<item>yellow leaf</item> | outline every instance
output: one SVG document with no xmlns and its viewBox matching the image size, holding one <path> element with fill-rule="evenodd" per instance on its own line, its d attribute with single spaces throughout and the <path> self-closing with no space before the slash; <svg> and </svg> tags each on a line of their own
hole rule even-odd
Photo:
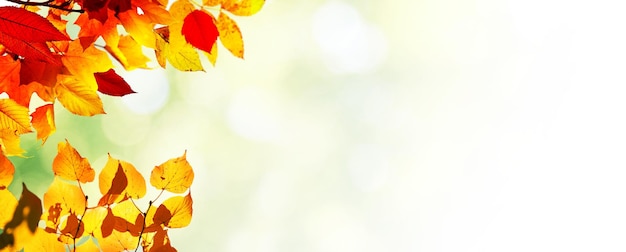
<svg viewBox="0 0 626 252">
<path fill-rule="evenodd" d="M 127 180 L 127 184 L 122 194 L 124 194 L 131 198 L 138 199 L 143 197 L 146 193 L 146 185 L 144 177 L 139 173 L 133 165 L 125 161 L 123 161 L 112 158 L 110 154 L 109 154 L 107 163 L 104 167 L 99 176 L 99 184 L 100 190 L 102 194 L 106 194 L 110 189 L 112 185 L 115 175 L 120 166 Z"/>
<path fill-rule="evenodd" d="M 0 99 L 0 129 L 9 129 L 15 132 L 19 135 L 24 133 L 31 132 L 30 119 L 28 113 L 28 108 L 24 106 L 18 104 L 11 99 Z"/>
<path fill-rule="evenodd" d="M 78 186 L 70 184 L 61 180 L 57 177 L 55 177 L 47 192 L 44 194 L 43 201 L 44 205 L 44 209 L 49 209 L 52 207 L 60 207 L 59 216 L 64 216 L 70 213 L 70 212 L 82 214 L 84 213 L 86 205 L 86 201 L 85 197 L 83 193 Z"/>
<path fill-rule="evenodd" d="M 153 169 L 151 174 L 150 181 L 151 185 L 159 189 L 163 189 L 175 193 L 184 193 L 191 185 L 194 178 L 194 174 L 191 166 L 186 159 L 186 151 L 181 157 L 169 159 L 169 160 Z"/>
<path fill-rule="evenodd" d="M 51 135 L 56 131 L 56 128 L 54 118 L 54 108 L 53 104 L 47 104 L 37 108 L 31 115 L 31 122 L 33 126 L 37 132 L 37 139 L 41 139 L 43 144 L 47 139 Z"/>
<path fill-rule="evenodd" d="M 179 196 L 175 196 L 168 199 L 163 202 L 157 209 L 153 218 L 153 222 L 163 224 L 170 228 L 181 228 L 187 226 L 191 221 L 193 211 L 192 207 L 193 201 L 189 192 L 185 197 Z"/>
<path fill-rule="evenodd" d="M 138 236 L 143 228 L 144 220 L 143 215 L 137 208 L 132 201 L 126 200 L 119 203 L 113 207 L 112 212 L 115 217 L 115 225 L 114 229 L 118 231 L 124 232 L 128 232 L 134 236 Z"/>
<path fill-rule="evenodd" d="M 213 66 L 215 66 L 218 54 L 217 45 L 217 43 L 214 43 L 210 52 L 211 53 L 204 52 L 204 53 Z"/>
<path fill-rule="evenodd" d="M 241 32 L 235 21 L 228 17 L 224 12 L 220 12 L 216 23 L 219 33 L 219 38 L 223 45 L 235 56 L 243 59 L 244 53 L 244 45 Z"/>
<path fill-rule="evenodd" d="M 4 191 L 10 185 L 12 181 L 14 176 L 15 170 L 14 166 L 10 161 L 5 155 L 0 153 L 0 191 Z M 4 206 L 1 203 L 0 206 Z"/>
<path fill-rule="evenodd" d="M 170 8 L 170 12 L 173 18 L 178 22 L 182 22 L 187 15 L 196 9 L 192 3 L 188 0 L 178 0 L 174 2 Z"/>
<path fill-rule="evenodd" d="M 103 104 L 95 89 L 89 86 L 72 76 L 66 75 L 59 75 L 57 84 L 55 87 L 55 91 L 57 98 L 62 105 L 71 112 L 78 115 L 91 116 L 98 114 L 104 114 Z"/>
<path fill-rule="evenodd" d="M 59 238 L 60 241 L 66 244 L 73 244 L 74 240 L 80 238 L 84 233 L 84 224 L 78 217 L 75 213 L 70 213 L 66 219 L 61 227 L 61 235 Z"/>
<path fill-rule="evenodd" d="M 137 246 L 139 237 L 130 235 L 128 233 L 115 230 L 114 229 L 110 235 L 104 238 L 96 237 L 102 251 L 134 251 Z"/>
<path fill-rule="evenodd" d="M 53 233 L 49 233 L 42 229 L 38 228 L 34 236 L 30 242 L 24 246 L 24 251 L 33 252 L 59 251 L 65 251 L 65 246 L 57 241 L 58 235 Z"/>
<path fill-rule="evenodd" d="M 16 207 L 18 203 L 18 201 L 15 197 L 10 191 L 6 190 L 0 190 L 0 205 L 3 207 L 0 207 L 0 227 L 4 227 L 12 218 Z"/>
<path fill-rule="evenodd" d="M 90 234 L 92 234 L 96 232 L 100 232 L 100 227 L 108 213 L 108 209 L 104 207 L 96 207 L 91 209 L 87 209 L 87 210 L 83 216 L 82 221 L 84 223 L 85 233 Z"/>
<path fill-rule="evenodd" d="M 24 150 L 20 146 L 20 139 L 16 132 L 10 129 L 0 129 L 0 140 L 1 148 L 5 155 L 10 156 L 18 156 L 23 157 Z"/>
<path fill-rule="evenodd" d="M 145 15 L 139 15 L 132 9 L 121 13 L 120 12 L 118 16 L 122 24 L 127 32 L 139 43 L 149 48 L 155 48 L 155 34 L 153 31 L 154 24 L 152 24 L 149 18 Z"/>
<path fill-rule="evenodd" d="M 222 8 L 238 16 L 248 16 L 252 15 L 256 13 L 261 9 L 265 2 L 264 0 L 222 0 Z"/>
<path fill-rule="evenodd" d="M 202 71 L 204 70 L 201 63 L 198 52 L 190 44 L 184 43 L 177 46 L 174 46 L 161 36 L 157 36 L 156 47 L 156 53 L 157 59 L 160 65 L 165 68 L 165 59 L 175 68 L 181 71 Z M 178 36 L 182 38 L 182 35 Z"/>
<path fill-rule="evenodd" d="M 79 40 L 78 39 L 69 43 L 69 47 L 67 52 L 61 59 L 64 65 L 72 75 L 82 82 L 82 85 L 95 92 L 98 87 L 93 73 L 100 72 L 105 72 L 109 69 L 113 68 L 113 65 L 107 53 L 96 48 L 92 45 L 84 49 Z M 57 76 L 57 82 L 60 80 Z"/>
<path fill-rule="evenodd" d="M 147 68 L 147 62 L 149 62 L 149 58 L 148 58 L 143 54 L 141 45 L 139 45 L 131 36 L 125 35 L 123 36 L 112 39 L 114 40 L 106 41 L 106 45 L 105 49 L 111 53 L 124 67 L 128 71 L 138 68 Z"/>
<path fill-rule="evenodd" d="M 99 177 L 100 185 L 100 189 L 104 196 L 99 200 L 98 206 L 103 206 L 108 205 L 119 202 L 126 199 L 125 195 L 125 191 L 128 181 L 121 164 L 118 163 L 116 171 L 112 176 L 109 171 L 103 172 L 102 171 Z"/>
<path fill-rule="evenodd" d="M 58 153 L 53 162 L 53 171 L 55 175 L 68 180 L 75 180 L 84 183 L 93 181 L 95 177 L 95 171 L 91 167 L 88 160 L 80 155 L 70 144 L 67 140 L 63 142 L 58 143 Z"/>
<path fill-rule="evenodd" d="M 21 249 L 31 241 L 34 234 L 38 227 L 38 225 L 42 212 L 41 200 L 35 195 L 27 189 L 27 187 L 23 184 L 22 194 L 15 209 L 12 219 L 4 226 L 2 235 L 0 233 L 0 241 L 13 241 L 13 244 L 8 244 L 13 251 Z"/>
</svg>

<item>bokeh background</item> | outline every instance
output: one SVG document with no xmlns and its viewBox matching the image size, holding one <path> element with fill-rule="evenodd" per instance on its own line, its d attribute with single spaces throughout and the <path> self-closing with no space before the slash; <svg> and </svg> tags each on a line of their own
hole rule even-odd
<svg viewBox="0 0 626 252">
<path fill-rule="evenodd" d="M 153 167 L 186 151 L 196 175 L 192 188 L 194 215 L 190 227 L 168 232 L 179 251 L 257 252 L 438 251 L 625 251 L 626 230 L 626 155 L 626 98 L 626 45 L 624 3 L 620 1 L 498 0 L 377 1 L 367 0 L 268 0 L 262 11 L 253 17 L 237 18 L 245 39 L 245 60 L 238 60 L 221 48 L 216 68 L 205 61 L 205 73 L 182 73 L 172 70 L 135 71 L 123 75 L 138 94 L 105 99 L 106 115 L 89 118 L 74 116 L 57 106 L 57 133 L 43 146 L 28 135 L 22 143 L 35 158 L 14 160 L 19 178 L 41 196 L 52 179 L 50 168 L 58 142 L 67 139 L 100 171 L 108 154 L 133 163 L 147 178 Z"/>
</svg>

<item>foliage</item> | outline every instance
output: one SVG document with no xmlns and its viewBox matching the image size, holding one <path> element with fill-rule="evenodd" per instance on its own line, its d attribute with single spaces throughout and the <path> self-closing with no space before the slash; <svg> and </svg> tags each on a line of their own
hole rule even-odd
<svg viewBox="0 0 626 252">
<path fill-rule="evenodd" d="M 204 54 L 213 65 L 217 61 L 217 40 L 233 55 L 240 58 L 244 57 L 243 39 L 239 27 L 230 15 L 247 16 L 258 13 L 265 0 L 208 0 L 198 3 L 188 0 L 176 0 L 170 4 L 167 0 L 52 0 L 41 2 L 11 0 L 25 5 L 25 8 L 9 7 L 0 7 L 0 91 L 8 94 L 9 99 L 0 99 L 0 143 L 6 155 L 21 155 L 25 152 L 19 147 L 19 135 L 36 130 L 38 139 L 44 141 L 56 131 L 53 104 L 57 101 L 68 110 L 77 115 L 90 116 L 106 113 L 98 92 L 112 96 L 123 96 L 134 92 L 131 87 L 114 69 L 113 59 L 127 71 L 139 68 L 148 68 L 149 57 L 143 51 L 152 50 L 159 67 L 166 68 L 168 64 L 181 71 L 204 71 L 199 53 Z M 35 94 L 46 103 L 35 108 L 29 117 L 31 98 Z M 74 26 L 78 28 L 76 35 L 69 35 Z M 48 6 L 47 13 L 35 5 Z"/>
<path fill-rule="evenodd" d="M 67 110 L 77 115 L 92 116 L 105 113 L 100 94 L 122 96 L 134 93 L 130 85 L 114 70 L 115 65 L 128 71 L 140 68 L 148 69 L 152 57 L 162 69 L 169 65 L 180 71 L 203 71 L 201 53 L 215 66 L 219 41 L 232 55 L 244 59 L 244 47 L 242 34 L 233 16 L 249 16 L 259 12 L 265 0 L 203 0 L 202 4 L 189 0 L 99 0 L 49 0 L 38 2 L 31 0 L 6 0 L 22 5 L 18 7 L 0 7 L 0 93 L 6 93 L 9 97 L 0 99 L 0 225 L 0 251 L 56 251 L 60 250 L 105 251 L 136 250 L 140 247 L 145 251 L 175 251 L 168 236 L 169 229 L 186 227 L 191 221 L 193 201 L 190 190 L 194 174 L 185 154 L 169 160 L 154 168 L 149 183 L 159 191 L 145 210 L 135 204 L 135 200 L 142 198 L 147 194 L 146 181 L 131 163 L 110 157 L 98 177 L 98 185 L 102 195 L 96 205 L 90 206 L 82 185 L 95 181 L 96 173 L 87 159 L 82 157 L 67 141 L 58 144 L 58 153 L 53 162 L 54 180 L 41 200 L 23 184 L 19 199 L 6 189 L 12 183 L 15 168 L 6 156 L 23 156 L 24 151 L 20 146 L 20 135 L 36 131 L 39 140 L 43 143 L 56 131 L 54 106 L 57 101 Z M 165 190 L 179 195 L 166 199 L 158 206 L 154 205 Z M 30 103 L 35 94 L 42 102 Z"/>
<path fill-rule="evenodd" d="M 4 231 L 0 236 L 0 251 L 13 251 L 23 249 L 27 251 L 63 251 L 67 246 L 70 250 L 93 251 L 112 251 L 133 250 L 141 246 L 144 251 L 175 251 L 168 236 L 169 229 L 186 227 L 190 223 L 192 215 L 192 201 L 190 187 L 195 177 L 192 168 L 186 159 L 186 153 L 179 157 L 168 160 L 153 169 L 150 178 L 150 184 L 159 191 L 155 199 L 151 200 L 144 211 L 133 201 L 142 198 L 146 195 L 146 181 L 133 165 L 125 161 L 115 159 L 109 155 L 108 160 L 98 177 L 99 188 L 102 195 L 96 206 L 88 206 L 88 197 L 83 190 L 83 185 L 95 181 L 95 172 L 88 160 L 80 155 L 67 141 L 58 144 L 58 153 L 53 162 L 52 167 L 55 177 L 47 192 L 43 195 L 43 202 L 24 185 L 19 200 L 6 189 L 13 177 L 14 167 L 4 155 L 0 155 L 0 205 L 0 225 Z M 157 206 L 153 205 L 164 191 L 186 195 L 170 197 Z"/>
</svg>

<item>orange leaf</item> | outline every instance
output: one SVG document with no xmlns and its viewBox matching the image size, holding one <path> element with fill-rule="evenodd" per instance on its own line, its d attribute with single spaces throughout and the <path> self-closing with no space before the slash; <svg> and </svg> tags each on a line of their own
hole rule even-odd
<svg viewBox="0 0 626 252">
<path fill-rule="evenodd" d="M 220 0 L 203 0 L 203 5 L 208 6 L 215 6 L 221 4 L 222 1 Z"/>
<path fill-rule="evenodd" d="M 124 186 L 122 192 L 119 193 L 131 198 L 138 199 L 146 195 L 146 185 L 144 177 L 136 169 L 133 165 L 125 161 L 118 160 L 113 158 L 109 154 L 107 162 L 99 176 L 99 185 L 101 193 L 108 193 L 114 185 L 115 178 L 120 170 L 120 168 L 127 181 L 126 186 Z"/>
<path fill-rule="evenodd" d="M 44 209 L 48 209 L 54 206 L 58 207 L 59 212 L 59 216 L 64 216 L 70 213 L 77 213 L 84 214 L 85 209 L 86 205 L 86 199 L 81 190 L 78 186 L 70 184 L 61 180 L 57 177 L 55 177 L 47 192 L 44 194 L 43 201 L 44 205 Z"/>
<path fill-rule="evenodd" d="M 104 114 L 103 104 L 95 89 L 92 88 L 87 85 L 73 76 L 65 75 L 58 75 L 58 81 L 54 90 L 58 100 L 63 106 L 71 112 L 78 115 L 91 116 L 98 114 Z M 95 79 L 92 72 L 92 77 L 95 83 Z"/>
<path fill-rule="evenodd" d="M 52 168 L 55 175 L 68 180 L 74 180 L 83 183 L 94 181 L 95 171 L 91 167 L 88 160 L 80 155 L 70 144 L 67 140 L 63 142 L 58 143 L 58 154 L 54 159 Z"/>
<path fill-rule="evenodd" d="M 119 19 L 127 32 L 139 43 L 147 47 L 151 48 L 155 48 L 155 34 L 153 31 L 154 24 L 151 23 L 149 18 L 145 15 L 138 15 L 134 10 L 130 10 L 121 13 L 118 15 Z"/>
<path fill-rule="evenodd" d="M 107 44 L 105 48 L 111 54 L 123 65 L 126 70 L 132 70 L 136 68 L 148 68 L 146 63 L 150 60 L 143 53 L 141 45 L 136 42 L 132 37 L 127 35 L 122 35 L 124 36 L 119 36 L 110 38 L 106 40 Z"/>
<path fill-rule="evenodd" d="M 234 20 L 233 20 L 224 13 L 220 11 L 217 21 L 217 27 L 219 31 L 220 36 L 220 40 L 225 47 L 235 56 L 243 59 L 244 53 L 244 45 L 241 32 Z"/>
<path fill-rule="evenodd" d="M 30 120 L 28 113 L 28 108 L 18 104 L 11 99 L 0 99 L 0 128 L 5 129 L 9 129 L 16 132 L 17 134 L 21 134 L 31 132 Z"/>
<path fill-rule="evenodd" d="M 252 15 L 256 13 L 261 9 L 265 2 L 265 0 L 222 0 L 222 8 L 236 15 L 241 16 L 248 16 Z"/>
<path fill-rule="evenodd" d="M 189 192 L 185 197 L 179 196 L 175 196 L 168 199 L 163 202 L 157 209 L 153 219 L 155 223 L 163 224 L 169 228 L 181 228 L 187 226 L 191 221 L 193 211 L 192 207 L 193 201 Z"/>
<path fill-rule="evenodd" d="M 79 80 L 84 82 L 80 85 L 94 91 L 97 90 L 97 83 L 92 73 L 99 72 L 104 72 L 114 67 L 107 53 L 102 50 L 96 49 L 93 45 L 89 45 L 84 50 L 80 40 L 75 40 L 70 43 L 67 52 L 61 59 L 67 70 Z"/>
<path fill-rule="evenodd" d="M 97 237 L 98 244 L 99 244 L 102 251 L 126 251 L 130 250 L 134 251 L 137 246 L 139 237 L 137 236 L 132 236 L 125 232 L 121 232 L 114 229 L 109 236 L 102 238 Z"/>
<path fill-rule="evenodd" d="M 194 178 L 194 174 L 192 168 L 186 159 L 186 151 L 181 157 L 169 159 L 169 160 L 153 169 L 151 174 L 150 181 L 151 185 L 159 189 L 163 189 L 175 193 L 184 193 L 191 185 Z"/>
<path fill-rule="evenodd" d="M 115 225 L 114 229 L 121 232 L 128 232 L 134 236 L 138 236 L 141 232 L 144 219 L 143 220 L 143 215 L 136 207 L 132 201 L 128 200 L 119 203 L 113 207 L 112 211 L 115 218 Z"/>
<path fill-rule="evenodd" d="M 185 17 L 181 32 L 185 38 L 187 42 L 197 48 L 206 52 L 210 52 L 219 34 L 213 18 L 211 15 L 206 12 L 199 10 L 194 10 Z"/>
<path fill-rule="evenodd" d="M 59 240 L 67 244 L 72 244 L 74 238 L 79 238 L 83 236 L 84 230 L 84 224 L 78 217 L 75 213 L 71 213 L 66 219 L 61 229 L 61 235 L 59 238 Z"/>
<path fill-rule="evenodd" d="M 128 184 L 128 181 L 121 164 L 118 163 L 114 173 L 111 173 L 110 169 L 105 164 L 105 169 L 100 173 L 99 178 L 99 182 L 100 190 L 103 196 L 99 201 L 98 205 L 103 206 L 108 205 L 119 202 L 126 199 L 124 192 Z"/>
<path fill-rule="evenodd" d="M 0 153 L 0 190 L 5 190 L 9 186 L 13 179 L 15 170 L 14 166 L 6 156 Z M 0 204 L 1 207 L 3 205 L 1 204 Z"/>
<path fill-rule="evenodd" d="M 54 118 L 54 108 L 53 104 L 47 104 L 37 108 L 31 115 L 32 119 L 31 120 L 32 125 L 37 132 L 37 139 L 41 139 L 43 143 L 42 144 L 46 141 L 48 137 L 54 133 L 56 129 Z"/>
<path fill-rule="evenodd" d="M 0 92 L 7 92 L 17 87 L 20 83 L 20 62 L 15 60 L 8 54 L 0 57 Z"/>
</svg>

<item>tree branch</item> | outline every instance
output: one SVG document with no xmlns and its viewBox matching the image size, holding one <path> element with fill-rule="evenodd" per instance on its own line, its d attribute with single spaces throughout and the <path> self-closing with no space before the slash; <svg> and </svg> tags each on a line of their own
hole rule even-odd
<svg viewBox="0 0 626 252">
<path fill-rule="evenodd" d="M 70 5 L 72 0 L 69 0 L 62 3 L 58 5 L 54 4 L 53 5 L 54 0 L 48 0 L 41 2 L 35 2 L 28 0 L 5 0 L 7 1 L 27 6 L 42 6 L 65 11 L 72 12 L 84 13 L 84 10 L 80 9 L 76 9 L 68 8 L 68 5 Z"/>
</svg>

